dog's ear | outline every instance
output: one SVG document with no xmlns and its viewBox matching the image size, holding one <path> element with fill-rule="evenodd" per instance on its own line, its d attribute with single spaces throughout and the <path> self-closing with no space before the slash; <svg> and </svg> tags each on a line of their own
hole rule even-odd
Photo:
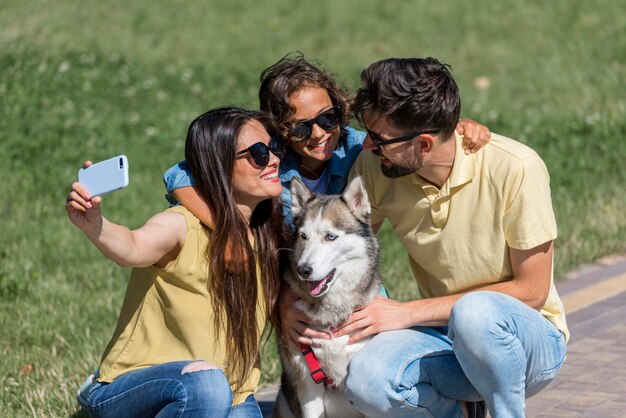
<svg viewBox="0 0 626 418">
<path fill-rule="evenodd" d="M 367 192 L 363 184 L 361 176 L 357 176 L 349 183 L 342 195 L 342 197 L 354 215 L 359 218 L 368 220 L 371 213 L 371 207 L 369 201 Z"/>
<path fill-rule="evenodd" d="M 306 208 L 306 205 L 316 197 L 306 186 L 299 177 L 293 177 L 290 182 L 290 187 L 292 202 L 291 209 L 293 217 L 295 218 L 300 216 Z"/>
</svg>

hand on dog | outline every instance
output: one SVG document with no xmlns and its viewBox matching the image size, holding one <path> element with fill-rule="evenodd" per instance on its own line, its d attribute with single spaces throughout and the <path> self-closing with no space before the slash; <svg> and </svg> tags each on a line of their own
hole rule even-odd
<svg viewBox="0 0 626 418">
<path fill-rule="evenodd" d="M 299 344 L 303 344 L 311 346 L 319 346 L 319 344 L 313 342 L 312 338 L 323 339 L 328 339 L 332 338 L 329 334 L 310 328 L 311 319 L 299 310 L 295 305 L 298 300 L 297 296 L 289 289 L 283 288 L 281 290 L 278 303 L 279 307 L 279 317 L 282 331 L 285 336 L 288 343 L 292 348 L 299 351 Z"/>
<path fill-rule="evenodd" d="M 333 333 L 333 337 L 340 337 L 346 335 L 351 335 L 348 344 L 352 344 L 366 337 L 377 334 L 383 331 L 403 329 L 412 326 L 405 320 L 407 316 L 402 314 L 401 310 L 403 303 L 379 296 L 376 296 L 370 304 L 362 308 L 357 310 Z"/>
<path fill-rule="evenodd" d="M 466 154 L 475 153 L 489 143 L 491 136 L 490 130 L 485 126 L 471 120 L 463 119 L 457 125 L 456 130 L 459 135 L 463 135 L 463 139 L 462 146 Z"/>
</svg>

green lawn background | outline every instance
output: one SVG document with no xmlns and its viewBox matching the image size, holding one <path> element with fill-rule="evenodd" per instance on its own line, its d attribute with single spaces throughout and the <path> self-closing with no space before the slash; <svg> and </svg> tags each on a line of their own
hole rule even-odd
<svg viewBox="0 0 626 418">
<path fill-rule="evenodd" d="M 209 108 L 229 103 L 256 108 L 259 73 L 286 53 L 297 50 L 319 60 L 349 90 L 358 87 L 360 71 L 374 60 L 394 56 L 434 56 L 451 65 L 462 94 L 462 115 L 483 122 L 494 131 L 529 144 L 544 158 L 551 174 L 553 199 L 559 227 L 555 269 L 557 278 L 576 266 L 626 248 L 626 121 L 626 1 L 442 1 L 276 1 L 253 2 L 113 1 L 3 1 L 0 9 L 0 276 L 0 416 L 67 416 L 77 412 L 73 393 L 84 377 L 96 364 L 116 321 L 128 273 L 100 255 L 68 221 L 62 203 L 83 159 L 101 160 L 124 152 L 130 159 L 132 185 L 103 199 L 103 212 L 112 220 L 134 227 L 165 207 L 161 175 L 166 168 L 183 158 L 184 136 L 190 119 Z M 386 227 L 381 234 L 384 276 L 393 296 L 404 300 L 416 294 L 404 252 Z M 264 356 L 264 382 L 274 381 L 280 372 L 271 348 Z"/>
</svg>

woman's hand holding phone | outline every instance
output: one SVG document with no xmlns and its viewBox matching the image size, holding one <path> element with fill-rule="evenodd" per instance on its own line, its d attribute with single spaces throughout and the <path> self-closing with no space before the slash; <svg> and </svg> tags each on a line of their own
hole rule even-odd
<svg viewBox="0 0 626 418">
<path fill-rule="evenodd" d="M 128 161 L 123 155 L 95 164 L 85 161 L 78 175 L 80 181 L 73 183 L 66 199 L 66 210 L 69 218 L 104 255 L 123 267 L 144 267 L 155 265 L 163 267 L 177 257 L 185 241 L 187 229 L 186 219 L 182 214 L 169 211 L 158 213 L 151 218 L 140 228 L 132 230 L 125 226 L 111 222 L 102 216 L 100 208 L 101 197 L 97 194 L 107 193 L 125 187 L 128 183 Z M 92 186 L 88 190 L 86 182 Z"/>
<path fill-rule="evenodd" d="M 97 196 L 92 198 L 87 190 L 78 182 L 72 183 L 72 189 L 67 196 L 66 203 L 66 209 L 69 218 L 72 223 L 85 232 L 100 230 L 102 225 L 102 217 L 100 207 L 101 197 Z M 82 168 L 86 168 L 92 165 L 92 161 L 85 161 Z"/>
</svg>

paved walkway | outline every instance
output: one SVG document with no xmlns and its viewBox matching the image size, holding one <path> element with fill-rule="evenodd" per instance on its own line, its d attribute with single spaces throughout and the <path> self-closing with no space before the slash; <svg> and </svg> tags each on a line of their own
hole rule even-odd
<svg viewBox="0 0 626 418">
<path fill-rule="evenodd" d="M 557 287 L 565 305 L 571 335 L 566 363 L 555 382 L 535 396 L 527 400 L 527 418 L 571 418 L 575 417 L 612 418 L 626 417 L 626 256 L 605 258 L 592 266 L 584 267 L 568 275 L 565 280 L 558 283 Z M 270 385 L 260 389 L 257 398 L 266 417 L 270 417 L 278 386 Z"/>
<path fill-rule="evenodd" d="M 556 381 L 543 391 L 527 400 L 527 416 L 540 418 L 563 417 L 590 417 L 609 418 L 626 417 L 626 257 L 613 257 L 600 264 L 578 270 L 568 279 L 557 284 L 557 288 L 564 302 L 571 336 L 568 346 L 568 354 L 566 362 Z"/>
</svg>

